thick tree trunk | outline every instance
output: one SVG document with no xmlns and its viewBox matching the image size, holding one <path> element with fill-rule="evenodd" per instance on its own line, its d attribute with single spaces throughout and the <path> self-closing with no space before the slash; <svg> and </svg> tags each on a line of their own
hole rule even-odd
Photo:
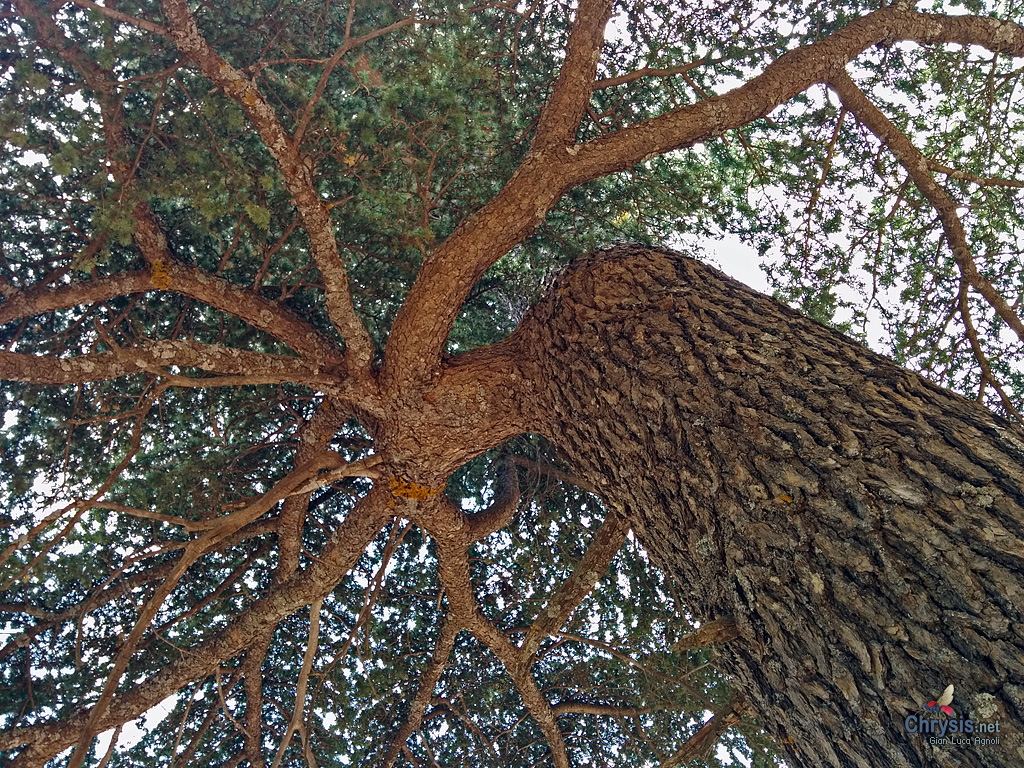
<svg viewBox="0 0 1024 768">
<path fill-rule="evenodd" d="M 1024 435 L 979 405 L 937 387 L 825 327 L 696 262 L 672 253 L 622 246 L 596 255 L 561 279 L 516 334 L 530 363 L 541 429 L 566 452 L 577 473 L 630 519 L 642 543 L 677 583 L 689 609 L 704 621 L 733 615 L 741 637 L 724 646 L 720 658 L 768 729 L 784 745 L 793 766 L 1024 766 Z M 954 684 L 953 710 L 976 724 L 973 734 L 945 734 L 971 743 L 930 744 L 931 734 L 907 732 L 907 718 L 946 719 L 920 708 Z M 980 733 L 980 722 L 999 722 L 999 733 Z M 1000 744 L 974 744 L 974 737 L 999 739 Z"/>
</svg>

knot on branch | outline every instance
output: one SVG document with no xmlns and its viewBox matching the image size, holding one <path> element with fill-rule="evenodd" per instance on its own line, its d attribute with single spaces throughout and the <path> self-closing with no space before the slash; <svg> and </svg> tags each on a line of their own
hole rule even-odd
<svg viewBox="0 0 1024 768">
<path fill-rule="evenodd" d="M 166 290 L 170 288 L 172 284 L 170 272 L 167 265 L 164 261 L 158 259 L 153 261 L 151 272 L 151 282 L 155 288 Z"/>
<path fill-rule="evenodd" d="M 425 486 L 394 475 L 390 480 L 389 484 L 391 493 L 396 497 L 424 501 L 432 499 L 440 495 L 444 491 L 444 486 L 436 487 Z"/>
<path fill-rule="evenodd" d="M 723 617 L 705 623 L 698 629 L 684 636 L 671 646 L 670 650 L 677 652 L 685 650 L 701 648 L 712 643 L 725 643 L 736 639 L 740 636 L 734 617 Z"/>
</svg>

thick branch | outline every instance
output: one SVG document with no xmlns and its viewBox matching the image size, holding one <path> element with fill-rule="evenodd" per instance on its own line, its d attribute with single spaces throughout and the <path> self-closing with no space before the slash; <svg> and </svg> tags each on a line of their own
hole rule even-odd
<svg viewBox="0 0 1024 768">
<path fill-rule="evenodd" d="M 445 618 L 441 633 L 430 661 L 420 678 L 419 687 L 403 723 L 391 743 L 383 761 L 383 768 L 392 768 L 399 754 L 412 734 L 419 730 L 427 707 L 431 702 L 434 690 L 446 666 L 457 636 L 462 627 L 450 614 Z"/>
<path fill-rule="evenodd" d="M 263 745 L 262 739 L 263 727 L 263 679 L 262 668 L 274 633 L 268 631 L 262 636 L 255 639 L 248 647 L 241 669 L 244 678 L 245 706 L 245 743 L 244 754 L 252 768 L 264 768 Z"/>
<path fill-rule="evenodd" d="M 541 691 L 528 668 L 524 669 L 519 650 L 506 636 L 485 617 L 476 605 L 474 598 L 473 609 L 465 617 L 468 629 L 493 652 L 509 673 L 514 685 L 531 717 L 536 721 L 548 743 L 555 768 L 569 768 L 567 750 L 552 707 Z M 473 600 L 471 590 L 468 596 Z M 464 586 L 469 587 L 467 579 Z"/>
<path fill-rule="evenodd" d="M 134 273 L 82 283 L 58 289 L 29 291 L 20 295 L 16 294 L 0 307 L 0 322 L 34 313 L 151 289 L 156 287 L 173 290 L 235 315 L 286 343 L 301 354 L 322 365 L 338 365 L 341 359 L 338 348 L 314 328 L 287 310 L 259 296 L 195 268 L 179 264 L 172 258 L 166 239 L 155 215 L 147 202 L 139 201 L 132 210 L 135 228 L 133 240 L 152 269 L 147 273 Z M 20 12 L 36 25 L 41 43 L 52 48 L 76 67 L 91 88 L 101 95 L 100 101 L 111 171 L 122 187 L 122 195 L 136 184 L 131 165 L 124 161 L 113 161 L 117 155 L 126 151 L 130 143 L 123 124 L 123 116 L 114 80 L 67 38 L 51 17 L 24 0 L 18 0 L 16 4 Z"/>
<path fill-rule="evenodd" d="M 170 574 L 141 609 L 132 630 L 119 648 L 103 689 L 78 737 L 75 750 L 69 762 L 69 768 L 78 768 L 85 759 L 88 747 L 95 735 L 104 729 L 99 725 L 112 701 L 118 684 L 128 665 L 130 659 L 157 612 L 176 587 L 183 574 L 198 558 L 228 537 L 272 508 L 309 477 L 325 467 L 336 468 L 341 461 L 337 454 L 327 452 L 298 465 L 267 492 L 243 509 L 219 518 L 215 526 L 187 544 L 183 555 Z"/>
<path fill-rule="evenodd" d="M 307 495 L 317 489 L 349 477 L 361 477 L 373 479 L 380 479 L 381 473 L 378 467 L 384 460 L 378 453 L 347 464 L 341 467 L 324 472 L 317 475 L 302 486 L 296 489 L 292 495 L 302 494 Z"/>
<path fill-rule="evenodd" d="M 519 503 L 520 493 L 517 474 L 513 462 L 504 458 L 496 486 L 494 500 L 488 508 L 470 517 L 470 537 L 472 541 L 478 541 L 503 528 L 510 523 Z"/>
<path fill-rule="evenodd" d="M 705 758 L 728 729 L 740 722 L 745 708 L 742 698 L 738 696 L 730 704 L 726 710 L 715 715 L 695 734 L 686 741 L 683 746 L 663 763 L 659 768 L 678 768 L 686 765 L 695 760 Z"/>
<path fill-rule="evenodd" d="M 284 500 L 278 523 L 278 560 L 275 572 L 275 582 L 279 583 L 287 580 L 297 571 L 302 543 L 302 533 L 312 489 L 301 487 L 296 494 Z M 302 464 L 328 449 L 330 440 L 349 415 L 348 411 L 332 399 L 325 399 L 311 418 L 300 427 L 297 433 L 298 446 L 295 456 L 295 463 Z"/>
<path fill-rule="evenodd" d="M 592 590 L 603 575 L 626 539 L 629 529 L 629 523 L 623 516 L 610 510 L 583 557 L 566 580 L 550 598 L 541 614 L 528 631 L 520 649 L 523 663 L 529 666 L 545 638 L 561 629 L 573 611 Z"/>
<path fill-rule="evenodd" d="M 936 211 L 942 224 L 947 241 L 966 282 L 978 291 L 1022 341 L 1024 341 L 1024 323 L 1014 310 L 991 283 L 979 273 L 961 220 L 957 211 L 957 204 L 948 193 L 931 175 L 929 161 L 913 144 L 910 139 L 875 106 L 843 69 L 828 80 L 829 85 L 839 96 L 847 108 L 893 153 L 908 172 L 917 187 Z"/>
<path fill-rule="evenodd" d="M 69 358 L 58 358 L 0 351 L 0 379 L 25 382 L 42 385 L 64 385 L 109 380 L 137 373 L 155 373 L 166 376 L 174 383 L 187 386 L 199 386 L 223 384 L 261 384 L 291 382 L 302 383 L 321 388 L 329 388 L 335 383 L 332 377 L 320 374 L 311 366 L 299 358 L 252 352 L 187 341 L 159 341 L 110 352 L 84 354 Z M 165 367 L 172 366 L 200 368 L 205 371 L 233 375 L 228 383 L 218 378 L 198 379 L 181 377 L 165 373 Z"/>
<path fill-rule="evenodd" d="M 699 629 L 684 636 L 671 646 L 672 651 L 678 651 L 701 648 L 711 643 L 719 643 L 728 642 L 739 637 L 738 631 L 735 619 L 731 617 L 727 617 L 706 622 Z"/>
<path fill-rule="evenodd" d="M 325 367 L 339 367 L 343 365 L 343 358 L 336 346 L 315 328 L 281 305 L 219 277 L 212 276 L 197 268 L 174 262 L 157 259 L 156 269 L 148 269 L 78 282 L 65 286 L 35 288 L 14 293 L 0 305 L 0 324 L 57 310 L 107 301 L 112 298 L 158 290 L 164 290 L 186 296 L 233 315 L 286 344 L 312 363 Z"/>
<path fill-rule="evenodd" d="M 534 148 L 556 147 L 572 144 L 594 87 L 596 72 L 604 37 L 604 30 L 611 15 L 613 3 L 609 0 L 580 0 L 567 45 L 565 58 L 547 104 L 540 115 L 533 143 Z"/>
<path fill-rule="evenodd" d="M 557 718 L 567 714 L 585 714 L 606 717 L 634 717 L 657 710 L 649 707 L 638 708 L 596 704 L 586 702 L 568 701 L 552 706 L 553 712 Z"/>
<path fill-rule="evenodd" d="M 466 528 L 461 531 L 451 531 L 447 536 L 437 537 L 439 573 L 448 598 L 450 620 L 469 630 L 493 652 L 507 670 L 531 717 L 537 722 L 551 750 L 552 761 L 556 768 L 569 768 L 566 746 L 551 706 L 533 678 L 528 664 L 522 664 L 522 654 L 506 635 L 487 619 L 478 606 L 470 580 L 467 548 L 469 542 Z M 430 511 L 437 507 L 441 513 L 445 503 L 442 498 L 441 504 L 433 503 L 425 515 L 430 518 Z"/>
<path fill-rule="evenodd" d="M 360 379 L 368 375 L 373 353 L 373 343 L 365 327 L 355 312 L 348 285 L 347 271 L 338 249 L 327 206 L 321 201 L 312 181 L 312 170 L 279 122 L 273 109 L 260 93 L 254 81 L 220 57 L 209 45 L 199 30 L 185 0 L 164 0 L 163 7 L 169 23 L 171 36 L 178 48 L 196 63 L 202 73 L 239 104 L 277 163 L 309 234 L 314 261 L 323 278 L 328 314 L 351 354 L 350 366 Z"/>
<path fill-rule="evenodd" d="M 657 68 L 645 67 L 617 76 L 597 80 L 594 85 L 594 90 L 600 90 L 626 84 L 647 77 L 656 77 L 665 78 L 680 74 L 684 74 L 708 63 L 704 58 L 689 63 L 669 68 Z"/>
<path fill-rule="evenodd" d="M 548 464 L 529 459 L 523 456 L 513 456 L 512 461 L 515 465 L 534 473 L 544 476 L 550 479 L 570 486 L 574 486 L 594 495 L 599 495 L 598 490 L 582 479 Z"/>
<path fill-rule="evenodd" d="M 762 74 L 723 95 L 693 104 L 595 139 L 580 146 L 571 170 L 575 184 L 630 167 L 648 158 L 715 137 L 762 117 L 816 83 L 824 82 L 842 72 L 847 63 L 869 47 L 884 41 L 906 40 L 925 45 L 948 43 L 982 46 L 992 51 L 1018 55 L 1024 54 L 1024 28 L 1014 23 L 992 18 L 924 14 L 885 8 L 853 21 L 845 27 L 814 43 L 789 52 L 768 66 Z"/>
</svg>

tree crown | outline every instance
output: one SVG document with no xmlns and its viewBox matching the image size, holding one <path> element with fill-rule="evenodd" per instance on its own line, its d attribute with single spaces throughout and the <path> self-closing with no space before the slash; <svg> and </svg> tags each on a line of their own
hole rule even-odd
<svg viewBox="0 0 1024 768">
<path fill-rule="evenodd" d="M 71 765 L 214 762 L 229 764 L 612 764 L 770 764 L 779 748 L 755 727 L 714 662 L 714 646 L 687 639 L 693 617 L 630 535 L 627 522 L 579 484 L 540 436 L 514 385 L 513 332 L 559 271 L 593 248 L 618 240 L 684 243 L 697 254 L 710 237 L 736 236 L 758 250 L 780 299 L 867 342 L 880 316 L 885 349 L 901 363 L 1018 421 L 1022 398 L 1020 204 L 1023 29 L 1016 8 L 972 2 L 920 12 L 899 3 L 578 3 L 234 2 L 46 3 L 11 0 L 0 14 L 0 294 L 4 524 L 0 720 L 12 758 L 33 766 L 62 753 Z M 165 700 L 170 713 L 104 759 L 91 740 Z"/>
</svg>

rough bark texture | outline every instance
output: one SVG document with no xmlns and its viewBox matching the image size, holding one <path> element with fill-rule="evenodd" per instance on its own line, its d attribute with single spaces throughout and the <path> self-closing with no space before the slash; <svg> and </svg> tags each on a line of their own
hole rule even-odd
<svg viewBox="0 0 1024 768">
<path fill-rule="evenodd" d="M 753 709 L 786 748 L 793 766 L 1018 766 L 1024 763 L 1024 613 L 1024 434 L 975 403 L 946 392 L 845 337 L 700 264 L 674 253 L 622 247 L 595 255 L 561 279 L 516 334 L 537 387 L 538 426 L 567 453 L 576 472 L 630 521 L 639 538 L 677 583 L 688 608 L 704 621 L 734 616 L 740 637 L 721 647 L 721 667 L 735 677 Z M 961 717 L 1000 722 L 1000 745 L 936 745 L 904 728 L 904 721 L 953 683 L 953 707 Z"/>
</svg>

